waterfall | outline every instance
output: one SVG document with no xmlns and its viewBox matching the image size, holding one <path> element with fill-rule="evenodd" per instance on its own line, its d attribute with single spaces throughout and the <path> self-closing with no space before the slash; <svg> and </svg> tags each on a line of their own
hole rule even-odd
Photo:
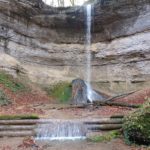
<svg viewBox="0 0 150 150">
<path fill-rule="evenodd" d="M 91 48 L 91 41 L 92 37 L 91 33 L 92 17 L 92 6 L 93 5 L 89 4 L 87 5 L 86 6 L 86 38 L 85 42 L 86 54 L 86 79 L 85 79 L 87 87 L 87 92 L 86 90 L 88 100 L 92 103 L 95 100 L 103 100 L 104 98 L 104 97 L 92 89 L 91 82 L 91 64 L 92 66 L 91 61 L 92 61 Z"/>
<path fill-rule="evenodd" d="M 90 101 L 91 102 L 93 101 L 92 97 L 92 93 L 91 80 L 91 30 L 92 14 L 92 6 L 93 5 L 89 4 L 87 5 L 86 6 L 86 39 L 85 43 L 86 51 L 86 79 L 85 79 L 87 86 L 87 97 Z"/>
<path fill-rule="evenodd" d="M 87 69 L 86 67 L 87 71 L 87 75 L 86 80 L 89 85 L 91 81 L 91 18 L 92 20 L 91 13 L 91 7 L 92 9 L 91 5 L 87 5 L 86 7 L 87 15 L 86 26 L 87 24 L 86 31 L 86 49 L 87 63 Z"/>
<path fill-rule="evenodd" d="M 87 132 L 84 124 L 79 122 L 71 121 L 55 120 L 52 121 L 46 124 L 42 124 L 38 126 L 37 131 L 37 138 L 35 139 L 40 140 L 51 140 L 49 141 L 58 140 L 74 140 L 85 139 L 86 137 L 86 132 Z"/>
</svg>

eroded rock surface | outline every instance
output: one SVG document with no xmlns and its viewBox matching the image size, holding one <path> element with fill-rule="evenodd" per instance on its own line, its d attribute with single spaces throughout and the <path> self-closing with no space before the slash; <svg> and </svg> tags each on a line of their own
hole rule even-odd
<svg viewBox="0 0 150 150">
<path fill-rule="evenodd" d="M 83 80 L 81 79 L 76 79 L 72 81 L 72 104 L 78 105 L 81 104 L 85 104 L 90 103 L 97 100 L 98 101 L 102 101 L 106 100 L 106 96 L 102 95 L 102 93 L 99 93 L 90 87 L 90 85 Z"/>
<path fill-rule="evenodd" d="M 41 0 L 0 0 L 0 52 L 8 55 L 17 61 L 27 73 L 30 78 L 33 82 L 37 82 L 41 84 L 52 84 L 61 81 L 71 81 L 76 78 L 84 78 L 85 74 L 85 50 L 84 46 L 85 26 L 85 7 L 61 8 L 53 8 L 44 4 Z M 150 86 L 150 41 L 149 43 L 150 35 L 150 0 L 104 0 L 95 2 L 93 9 L 93 18 L 92 29 L 93 43 L 91 48 L 93 57 L 92 64 L 92 80 L 94 87 L 103 91 L 110 93 L 115 93 L 130 90 L 134 90 Z M 3 66 L 1 62 L 0 67 Z"/>
</svg>

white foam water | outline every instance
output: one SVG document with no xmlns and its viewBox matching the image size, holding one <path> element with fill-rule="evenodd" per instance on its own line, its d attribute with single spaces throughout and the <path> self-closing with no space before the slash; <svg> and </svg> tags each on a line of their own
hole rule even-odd
<svg viewBox="0 0 150 150">
<path fill-rule="evenodd" d="M 35 140 L 40 141 L 65 141 L 69 140 L 72 141 L 81 140 L 85 140 L 86 138 L 87 137 L 83 137 L 79 136 L 80 137 L 43 137 L 39 138 L 38 136 Z"/>
<path fill-rule="evenodd" d="M 91 102 L 93 101 L 92 94 L 93 91 L 91 85 L 91 30 L 92 14 L 92 5 L 88 4 L 87 6 L 86 4 L 86 44 L 85 42 L 86 50 L 86 77 L 85 81 L 86 79 L 87 89 L 87 97 L 90 101 Z"/>
<path fill-rule="evenodd" d="M 53 121 L 46 124 L 40 124 L 37 129 L 37 135 L 36 140 L 51 140 L 49 141 L 59 140 L 63 141 L 64 140 L 77 140 L 86 139 L 86 128 L 83 123 L 76 122 L 70 121 L 65 121 L 59 120 L 61 121 L 56 120 L 58 121 Z"/>
</svg>

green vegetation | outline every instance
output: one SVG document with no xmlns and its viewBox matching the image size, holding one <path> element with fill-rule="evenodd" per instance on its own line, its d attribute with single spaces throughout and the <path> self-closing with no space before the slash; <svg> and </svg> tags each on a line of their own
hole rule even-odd
<svg viewBox="0 0 150 150">
<path fill-rule="evenodd" d="M 0 106 L 2 106 L 7 105 L 11 103 L 9 99 L 8 98 L 0 88 Z"/>
<path fill-rule="evenodd" d="M 58 83 L 46 89 L 46 91 L 49 93 L 47 94 L 57 99 L 62 103 L 66 103 L 70 100 L 71 96 L 71 90 L 72 92 L 71 88 L 71 84 L 66 82 L 62 82 Z"/>
<path fill-rule="evenodd" d="M 25 86 L 20 82 L 19 82 L 14 79 L 13 78 L 13 77 L 9 75 L 4 72 L 0 72 L 0 84 L 2 84 L 6 87 L 8 87 L 11 91 L 15 92 L 25 90 Z"/>
<path fill-rule="evenodd" d="M 107 142 L 120 137 L 121 135 L 120 131 L 111 131 L 109 132 L 104 135 L 100 136 L 96 136 L 89 138 L 90 141 L 95 142 Z"/>
<path fill-rule="evenodd" d="M 133 113 L 125 117 L 123 128 L 124 132 L 125 140 L 127 144 L 133 144 L 131 143 L 141 144 L 150 145 L 150 97 L 145 104 L 141 106 L 141 108 L 137 110 Z"/>
<path fill-rule="evenodd" d="M 0 115 L 0 120 L 18 120 L 31 119 L 39 119 L 39 117 L 35 115 L 2 115 L 1 117 Z"/>
</svg>

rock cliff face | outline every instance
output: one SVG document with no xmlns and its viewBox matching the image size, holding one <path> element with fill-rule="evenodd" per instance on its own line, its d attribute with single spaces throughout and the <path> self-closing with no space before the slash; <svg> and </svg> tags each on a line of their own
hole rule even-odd
<svg viewBox="0 0 150 150">
<path fill-rule="evenodd" d="M 85 50 L 84 46 L 85 28 L 85 7 L 59 8 L 53 8 L 44 4 L 41 0 L 0 0 L 0 68 L 4 69 L 12 73 L 17 75 L 18 71 L 17 67 L 29 76 L 32 81 L 42 84 L 52 84 L 61 81 L 70 81 L 77 77 L 84 78 L 85 74 Z M 93 58 L 92 63 L 92 80 L 93 84 L 96 88 L 109 93 L 116 93 L 128 90 L 134 90 L 150 86 L 150 0 L 102 0 L 94 3 L 93 7 L 92 38 L 92 45 L 91 49 Z"/>
</svg>

